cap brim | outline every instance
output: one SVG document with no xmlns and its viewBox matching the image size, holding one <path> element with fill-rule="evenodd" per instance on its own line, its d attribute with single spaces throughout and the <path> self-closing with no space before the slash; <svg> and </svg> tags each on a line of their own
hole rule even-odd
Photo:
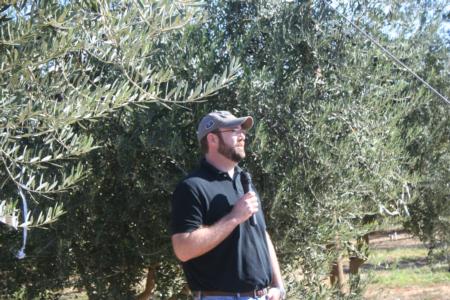
<svg viewBox="0 0 450 300">
<path fill-rule="evenodd" d="M 230 121 L 226 122 L 223 123 L 221 127 L 233 127 L 241 125 L 242 129 L 249 130 L 253 125 L 253 118 L 250 116 L 245 116 L 247 117 L 236 118 Z"/>
<path fill-rule="evenodd" d="M 246 130 L 248 130 L 252 128 L 254 123 L 253 118 L 250 116 L 246 116 L 248 117 L 243 117 L 244 120 L 243 123 L 241 123 L 242 128 Z"/>
</svg>

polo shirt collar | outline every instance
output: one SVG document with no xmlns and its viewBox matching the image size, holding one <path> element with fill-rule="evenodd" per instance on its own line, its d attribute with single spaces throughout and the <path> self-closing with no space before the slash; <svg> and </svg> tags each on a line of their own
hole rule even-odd
<svg viewBox="0 0 450 300">
<path fill-rule="evenodd" d="M 201 166 L 205 168 L 209 171 L 216 175 L 221 176 L 227 175 L 228 177 L 228 173 L 220 170 L 215 167 L 206 160 L 206 158 L 203 158 L 201 161 Z M 236 175 L 242 172 L 242 169 L 237 165 L 234 169 L 234 177 L 236 177 Z"/>
</svg>

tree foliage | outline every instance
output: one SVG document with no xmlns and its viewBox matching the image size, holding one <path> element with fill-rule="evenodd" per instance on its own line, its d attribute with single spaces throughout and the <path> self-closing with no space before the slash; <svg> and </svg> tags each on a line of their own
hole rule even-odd
<svg viewBox="0 0 450 300">
<path fill-rule="evenodd" d="M 348 253 L 364 258 L 368 252 L 354 242 L 375 227 L 366 220 L 389 215 L 403 215 L 412 230 L 435 245 L 448 240 L 448 197 L 449 107 L 390 59 L 366 37 L 341 17 L 346 15 L 445 95 L 449 94 L 448 44 L 440 26 L 445 23 L 443 1 L 345 1 L 333 7 L 325 1 L 211 1 L 201 8 L 207 17 L 200 22 L 199 14 L 190 19 L 189 10 L 173 10 L 183 26 L 174 31 L 162 31 L 149 41 L 149 28 L 173 6 L 137 6 L 116 1 L 108 6 L 84 3 L 85 17 L 73 12 L 73 18 L 98 16 L 98 27 L 86 25 L 74 31 L 81 37 L 87 36 L 80 58 L 86 64 L 64 73 L 81 80 L 72 89 L 63 75 L 41 85 L 50 89 L 54 80 L 67 90 L 62 101 L 83 101 L 82 97 L 70 97 L 82 91 L 92 99 L 135 101 L 126 106 L 135 109 L 111 108 L 101 119 L 90 117 L 74 122 L 71 128 L 76 134 L 93 139 L 92 147 L 102 146 L 83 153 L 86 178 L 71 195 L 57 194 L 54 199 L 65 202 L 66 214 L 46 232 L 36 231 L 28 248 L 37 257 L 14 265 L 15 272 L 7 284 L 9 294 L 30 283 L 28 296 L 72 285 L 83 287 L 91 298 L 130 298 L 138 292 L 138 285 L 146 267 L 156 270 L 156 293 L 165 298 L 181 299 L 183 282 L 181 271 L 171 252 L 168 228 L 171 194 L 176 183 L 196 165 L 200 157 L 194 132 L 200 117 L 213 109 L 227 109 L 239 115 L 249 114 L 255 117 L 256 123 L 247 140 L 248 154 L 243 167 L 250 170 L 262 199 L 270 233 L 276 245 L 291 298 L 329 298 L 344 297 L 338 290 L 324 283 L 336 258 Z M 223 87 L 236 73 L 235 56 L 242 62 L 239 81 L 212 95 L 217 89 L 199 82 L 204 78 L 212 78 L 213 85 Z M 363 283 L 352 277 L 349 298 L 360 296 Z M 179 104 L 182 97 L 193 99 L 210 94 L 207 102 L 186 101 Z M 46 274 L 49 267 L 62 270 L 38 281 L 37 274 Z M 145 109 L 137 104 L 155 102 L 150 93 L 156 93 L 156 104 Z M 63 171 L 73 164 L 74 160 L 63 159 Z M 184 92 L 187 86 L 199 86 L 192 94 Z M 231 66 L 222 77 L 214 76 L 226 66 Z M 9 184 L 10 194 L 14 195 L 15 185 Z M 43 81 L 49 72 L 39 73 Z M 165 19 L 158 24 L 174 24 Z"/>
<path fill-rule="evenodd" d="M 0 174 L 2 190 L 1 201 L 1 220 L 7 224 L 18 225 L 7 218 L 19 216 L 19 193 L 27 200 L 31 213 L 26 220 L 27 225 L 40 226 L 49 224 L 62 215 L 62 202 L 70 211 L 68 218 L 79 213 L 89 219 L 89 209 L 81 212 L 77 210 L 83 199 L 74 200 L 76 189 L 83 186 L 83 179 L 91 178 L 98 173 L 89 162 L 89 152 L 101 153 L 105 139 L 97 136 L 122 116 L 129 117 L 133 111 L 151 107 L 158 111 L 170 110 L 174 106 L 197 102 L 216 93 L 235 79 L 240 65 L 234 60 L 216 71 L 212 76 L 195 82 L 176 77 L 164 53 L 160 52 L 163 47 L 181 47 L 175 43 L 189 24 L 201 21 L 202 16 L 195 2 L 177 1 L 164 2 L 154 1 L 119 2 L 115 1 L 88 1 L 79 3 L 51 1 L 20 1 L 1 5 L 0 30 L 0 107 L 0 151 L 1 163 Z M 2 265 L 2 289 L 16 291 L 26 285 L 28 298 L 47 289 L 59 288 L 75 271 L 72 260 L 61 259 L 60 255 L 73 251 L 68 240 L 72 236 L 56 225 L 50 227 L 50 232 L 36 232 L 27 245 L 32 257 L 24 263 L 11 261 Z M 1 244 L 2 257 L 12 258 L 11 252 L 18 248 L 18 234 L 3 226 L 5 237 Z M 90 223 L 80 217 L 77 221 L 85 228 Z M 51 274 L 48 270 L 59 265 L 61 272 Z M 39 274 L 49 274 L 38 280 Z M 47 212 L 36 215 L 43 210 Z"/>
</svg>

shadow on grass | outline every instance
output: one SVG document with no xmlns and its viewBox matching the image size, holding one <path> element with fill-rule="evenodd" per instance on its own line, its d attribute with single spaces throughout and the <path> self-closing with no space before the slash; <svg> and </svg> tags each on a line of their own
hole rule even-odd
<svg viewBox="0 0 450 300">
<path fill-rule="evenodd" d="M 376 271 L 391 270 L 398 270 L 412 268 L 420 268 L 430 266 L 429 260 L 425 257 L 426 258 L 405 258 L 397 261 L 389 262 L 383 262 L 379 264 L 374 264 L 366 263 L 361 266 L 359 270 L 372 270 Z M 437 261 L 445 265 L 446 261 L 445 257 L 439 257 Z M 348 267 L 344 268 L 344 273 L 349 273 L 349 268 Z"/>
</svg>

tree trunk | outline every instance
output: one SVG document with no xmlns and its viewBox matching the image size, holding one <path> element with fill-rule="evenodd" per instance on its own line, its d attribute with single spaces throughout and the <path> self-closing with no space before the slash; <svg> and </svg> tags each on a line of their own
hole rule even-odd
<svg viewBox="0 0 450 300">
<path fill-rule="evenodd" d="M 343 268 L 342 258 L 339 256 L 335 263 L 333 263 L 331 272 L 330 277 L 330 281 L 332 285 L 336 285 L 337 284 L 341 293 L 345 293 L 345 277 L 344 273 Z"/>
<path fill-rule="evenodd" d="M 148 268 L 148 272 L 147 277 L 146 284 L 145 288 L 143 292 L 136 296 L 136 300 L 147 300 L 151 299 L 155 285 L 156 279 L 156 270 L 157 266 L 153 266 Z"/>
<path fill-rule="evenodd" d="M 330 282 L 332 286 L 336 285 L 337 284 L 341 293 L 345 293 L 345 278 L 343 268 L 342 258 L 340 252 L 339 239 L 337 236 L 336 239 L 335 243 L 327 246 L 328 249 L 334 249 L 338 255 L 336 260 L 332 265 L 330 275 Z"/>
<path fill-rule="evenodd" d="M 360 266 L 365 262 L 365 259 L 356 256 L 352 256 L 351 258 L 350 256 L 350 273 L 354 275 L 358 274 Z M 362 238 L 358 238 L 357 245 L 358 250 L 361 251 L 365 245 L 367 248 L 369 245 L 369 235 L 367 232 Z"/>
</svg>

